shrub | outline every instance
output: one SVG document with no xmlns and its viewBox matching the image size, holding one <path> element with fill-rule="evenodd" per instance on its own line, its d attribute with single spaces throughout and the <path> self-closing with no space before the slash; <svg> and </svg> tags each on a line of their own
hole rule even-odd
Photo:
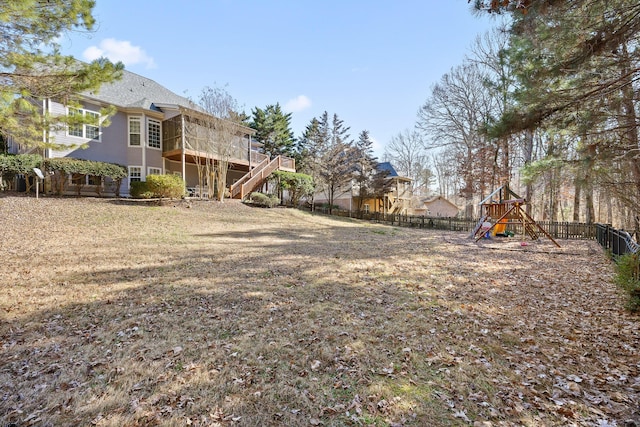
<svg viewBox="0 0 640 427">
<path fill-rule="evenodd" d="M 152 175 L 147 175 L 146 180 L 147 190 L 152 193 L 154 197 L 163 198 L 183 198 L 185 191 L 185 184 L 183 179 L 177 175 Z"/>
<path fill-rule="evenodd" d="M 313 178 L 309 175 L 284 171 L 275 171 L 272 175 L 272 181 L 277 182 L 280 189 L 284 190 L 288 190 L 289 196 L 289 203 L 294 206 L 299 205 L 302 198 L 309 197 L 313 194 L 315 188 Z"/>
<path fill-rule="evenodd" d="M 130 185 L 130 189 L 129 193 L 132 198 L 141 199 L 149 199 L 154 197 L 153 192 L 149 191 L 148 187 L 147 182 L 141 181 L 133 181 Z"/>
<path fill-rule="evenodd" d="M 278 205 L 281 201 L 276 196 L 272 195 L 268 195 L 258 192 L 254 192 L 249 195 L 249 200 L 253 205 L 271 208 Z"/>
<path fill-rule="evenodd" d="M 615 280 L 617 285 L 621 287 L 628 295 L 627 308 L 631 311 L 636 312 L 640 312 L 640 254 L 627 254 L 618 258 L 617 263 Z"/>
<path fill-rule="evenodd" d="M 42 167 L 43 158 L 39 155 L 35 154 L 20 154 L 16 155 L 10 154 L 0 154 L 0 182 L 5 181 L 11 181 L 16 175 L 21 174 L 25 175 L 28 178 L 25 180 L 26 186 L 26 191 L 29 192 L 31 188 L 29 177 L 34 177 L 35 175 L 33 168 L 38 168 Z"/>
<path fill-rule="evenodd" d="M 44 160 L 44 166 L 47 171 L 53 172 L 52 181 L 52 186 L 55 193 L 59 195 L 63 194 L 69 175 L 77 174 L 80 175 L 91 175 L 101 177 L 109 177 L 115 184 L 115 188 L 116 196 L 119 196 L 119 189 L 122 179 L 128 175 L 126 167 L 120 165 L 109 163 L 71 158 L 53 158 Z M 76 191 L 80 194 L 81 186 L 76 186 Z M 95 188 L 99 195 L 100 188 Z"/>
</svg>

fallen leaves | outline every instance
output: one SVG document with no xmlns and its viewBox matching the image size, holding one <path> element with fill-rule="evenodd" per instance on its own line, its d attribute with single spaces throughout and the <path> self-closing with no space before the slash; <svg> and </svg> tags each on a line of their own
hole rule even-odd
<svg viewBox="0 0 640 427">
<path fill-rule="evenodd" d="M 541 242 L 528 242 L 526 249 L 507 239 L 473 244 L 458 234 L 382 227 L 385 233 L 370 232 L 381 225 L 311 216 L 294 210 L 252 210 L 232 202 L 192 204 L 191 208 L 126 206 L 99 199 L 42 199 L 35 212 L 30 198 L 0 197 L 0 214 L 9 219 L 12 211 L 34 211 L 33 216 L 15 218 L 16 228 L 0 228 L 5 259 L 0 281 L 7 284 L 0 300 L 0 418 L 4 424 L 35 425 L 292 425 L 470 425 L 479 426 L 544 425 L 611 426 L 637 419 L 640 390 L 638 318 L 623 312 L 621 298 L 611 281 L 611 267 L 592 242 L 565 242 L 561 250 Z"/>
</svg>

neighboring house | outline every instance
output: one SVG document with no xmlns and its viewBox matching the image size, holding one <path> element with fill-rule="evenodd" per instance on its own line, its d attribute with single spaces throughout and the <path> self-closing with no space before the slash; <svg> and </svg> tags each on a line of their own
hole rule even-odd
<svg viewBox="0 0 640 427">
<path fill-rule="evenodd" d="M 460 210 L 457 206 L 442 196 L 437 196 L 433 198 L 423 201 L 424 207 L 419 209 L 415 209 L 415 213 L 419 215 L 423 215 L 435 217 L 453 217 L 457 216 Z"/>
<path fill-rule="evenodd" d="M 234 137 L 222 152 L 214 127 L 220 121 L 186 98 L 179 96 L 152 80 L 124 70 L 122 80 L 102 85 L 99 92 L 81 93 L 82 109 L 69 111 L 68 107 L 54 100 L 46 100 L 42 103 L 51 115 L 67 113 L 98 116 L 102 106 L 114 105 L 118 111 L 111 119 L 108 127 L 85 125 L 74 127 L 52 134 L 55 143 L 70 146 L 67 150 L 45 150 L 45 158 L 67 157 L 121 164 L 128 168 L 128 178 L 122 181 L 120 193 L 128 196 L 131 181 L 143 181 L 150 174 L 175 174 L 184 177 L 187 188 L 196 188 L 200 183 L 209 184 L 202 179 L 202 164 L 208 161 L 214 165 L 221 160 L 229 161 L 228 184 L 236 184 L 231 190 L 235 197 L 242 197 L 255 188 L 275 169 L 295 171 L 294 159 L 279 158 L 272 160 L 257 151 L 259 145 L 252 141 L 253 129 L 235 124 L 233 129 Z M 95 181 L 86 176 L 86 191 L 94 191 Z M 116 191 L 106 182 L 105 193 Z M 83 144 L 86 148 L 76 148 Z"/>
<path fill-rule="evenodd" d="M 387 171 L 385 186 L 387 190 L 384 194 L 379 197 L 373 198 L 365 198 L 362 202 L 362 211 L 366 213 L 383 213 L 392 214 L 396 213 L 403 214 L 408 214 L 411 208 L 411 202 L 412 196 L 411 185 L 412 181 L 410 178 L 399 176 L 395 169 L 390 162 L 384 162 L 377 165 L 378 171 Z M 332 203 L 342 209 L 352 211 L 357 210 L 359 200 L 359 191 L 356 185 L 352 185 L 337 192 Z M 318 192 L 314 197 L 314 201 L 317 206 L 328 202 L 327 196 L 322 192 Z"/>
</svg>

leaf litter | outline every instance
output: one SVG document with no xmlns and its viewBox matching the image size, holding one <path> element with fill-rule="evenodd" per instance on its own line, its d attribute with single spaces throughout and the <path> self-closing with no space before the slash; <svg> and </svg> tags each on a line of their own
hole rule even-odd
<svg viewBox="0 0 640 427">
<path fill-rule="evenodd" d="M 346 219 L 334 219 L 288 209 L 252 209 L 235 202 L 171 202 L 161 206 L 103 199 L 34 198 L 1 195 L 0 202 L 2 252 L 0 314 L 0 419 L 3 425 L 292 425 L 323 425 L 625 426 L 640 425 L 640 320 L 623 310 L 623 297 L 612 283 L 613 267 L 593 241 L 562 241 L 560 250 L 548 242 L 499 239 L 474 243 L 461 234 L 389 227 Z"/>
</svg>

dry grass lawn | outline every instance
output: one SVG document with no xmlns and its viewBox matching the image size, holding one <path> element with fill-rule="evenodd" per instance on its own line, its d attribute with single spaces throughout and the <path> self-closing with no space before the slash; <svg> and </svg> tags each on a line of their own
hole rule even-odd
<svg viewBox="0 0 640 427">
<path fill-rule="evenodd" d="M 562 242 L 561 250 L 544 240 L 521 246 L 519 239 L 474 242 L 457 233 L 397 228 L 345 219 L 334 219 L 288 209 L 253 209 L 234 202 L 180 202 L 157 206 L 105 199 L 39 199 L 0 194 L 2 261 L 0 268 L 0 426 L 368 426 L 610 426 L 640 425 L 640 319 L 623 311 L 624 298 L 612 283 L 612 266 L 595 242 Z"/>
</svg>

